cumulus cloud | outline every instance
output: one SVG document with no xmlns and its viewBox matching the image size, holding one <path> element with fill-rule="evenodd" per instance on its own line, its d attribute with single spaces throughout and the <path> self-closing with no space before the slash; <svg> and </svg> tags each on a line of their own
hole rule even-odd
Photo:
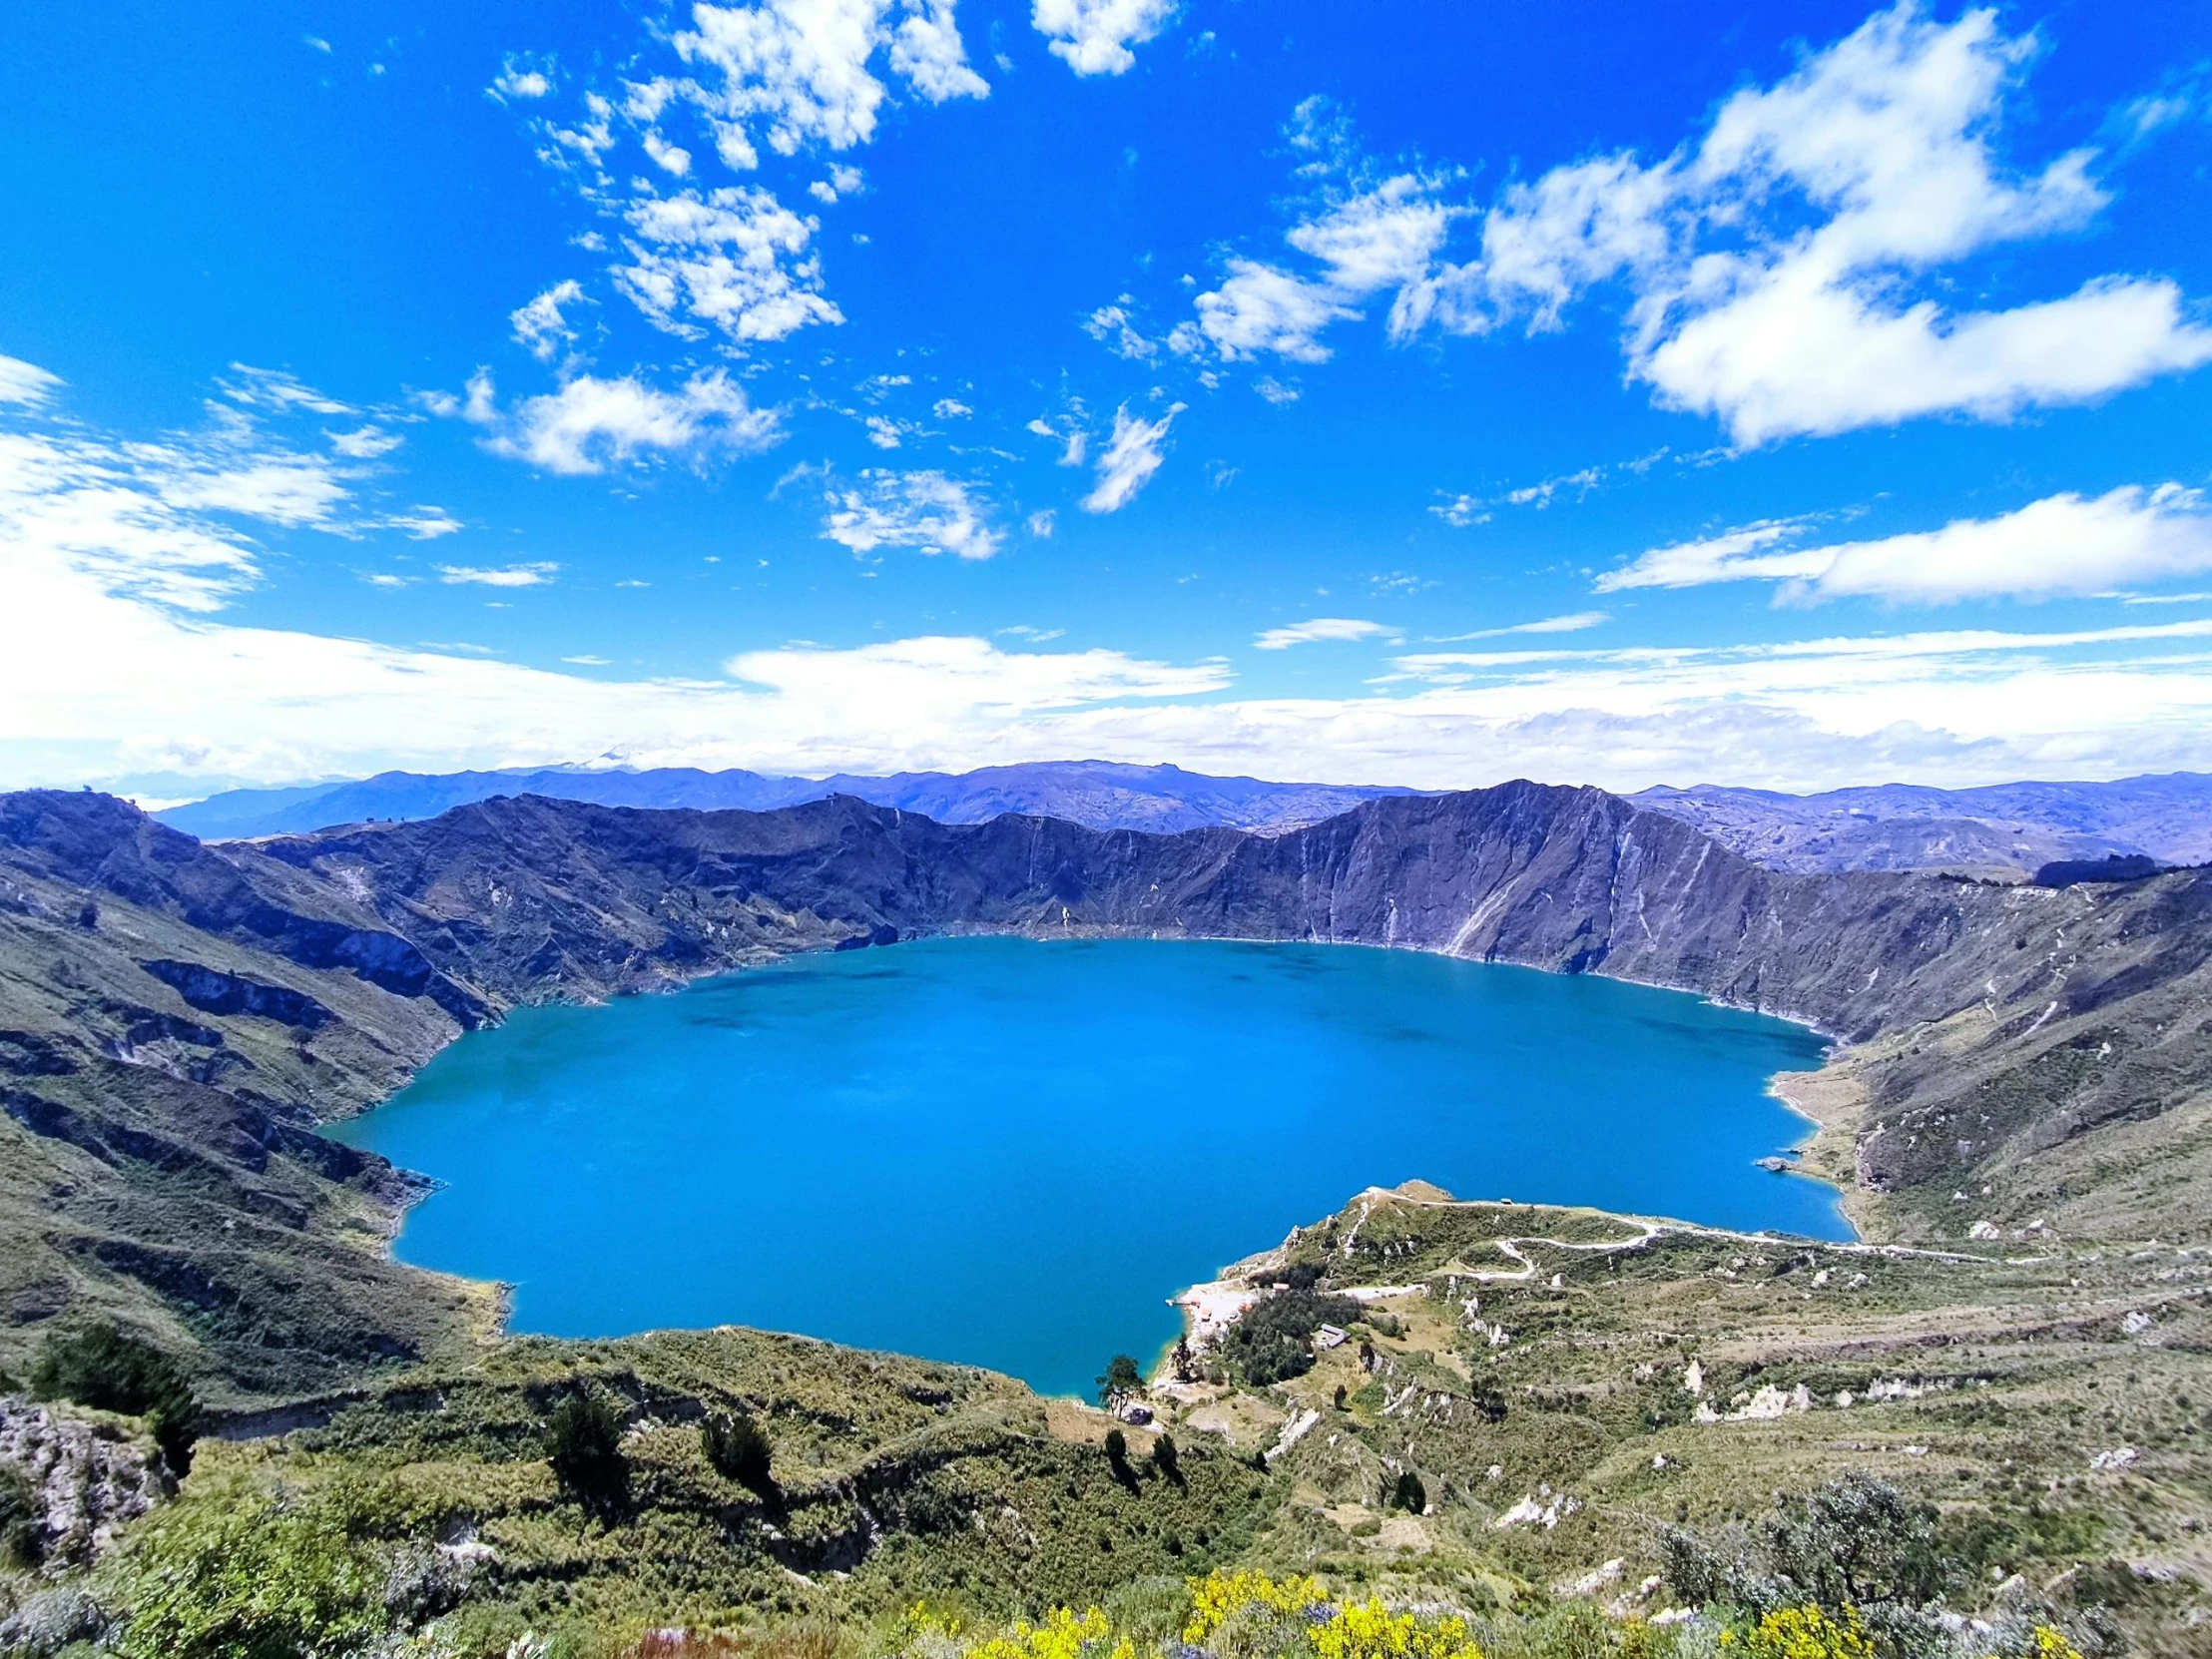
<svg viewBox="0 0 2212 1659">
<path fill-rule="evenodd" d="M 534 101 L 547 97 L 553 89 L 547 67 L 538 60 L 518 55 L 511 54 L 503 61 L 500 73 L 486 90 L 486 96 L 497 102 Z"/>
<path fill-rule="evenodd" d="M 1098 461 L 1096 485 L 1079 503 L 1086 513 L 1111 513 L 1125 506 L 1163 464 L 1169 425 L 1186 406 L 1178 401 L 1154 422 L 1132 415 L 1125 406 L 1117 410 L 1111 436 Z M 1081 446 L 1075 437 L 1071 437 L 1066 465 L 1081 459 Z"/>
<path fill-rule="evenodd" d="M 1782 581 L 1784 599 L 1809 600 L 1853 596 L 1932 604 L 2001 597 L 2035 599 L 2087 594 L 2212 571 L 2212 515 L 2202 491 L 2171 483 L 2152 488 L 2124 486 L 2090 499 L 2068 491 L 1991 518 L 1954 520 L 1936 530 L 1828 545 L 1803 545 L 1809 521 L 1768 522 L 1707 539 L 1648 551 L 1626 566 L 1598 578 L 1599 592 L 1644 587 L 1680 588 L 1736 580 Z"/>
<path fill-rule="evenodd" d="M 518 399 L 508 410 L 499 409 L 491 376 L 482 370 L 470 380 L 466 398 L 454 413 L 487 429 L 486 448 L 558 474 L 592 474 L 654 458 L 678 458 L 700 463 L 722 456 L 759 452 L 782 439 L 780 412 L 752 405 L 743 387 L 721 369 L 697 371 L 676 390 L 662 390 L 632 374 L 611 378 L 582 373 L 552 392 Z"/>
<path fill-rule="evenodd" d="M 1066 62 L 1080 76 L 1121 75 L 1134 65 L 1135 58 L 1129 47 L 1151 41 L 1172 21 L 1178 9 L 1177 0 L 1035 0 L 1031 17 L 1035 30 L 1046 38 L 1048 50 Z"/>
<path fill-rule="evenodd" d="M 570 277 L 544 290 L 510 314 L 512 337 L 541 361 L 550 362 L 578 337 L 577 331 L 564 314 L 564 308 L 588 302 L 578 281 Z"/>
<path fill-rule="evenodd" d="M 927 554 L 949 552 L 965 560 L 988 559 L 1000 549 L 1004 535 L 989 522 L 989 507 L 966 483 L 935 470 L 896 471 L 873 468 L 863 470 L 853 484 L 831 483 L 826 491 L 829 508 L 822 535 L 862 555 L 884 547 L 910 547 Z"/>
<path fill-rule="evenodd" d="M 1515 318 L 1538 330 L 1560 325 L 1566 305 L 1596 284 L 1619 279 L 1630 292 L 1628 364 L 1666 406 L 1715 415 L 1742 446 L 1949 412 L 1999 419 L 2036 406 L 2083 402 L 2212 359 L 2212 332 L 2189 319 L 2179 289 L 2167 279 L 2107 275 L 2063 295 L 1992 310 L 1953 311 L 1916 286 L 1944 268 L 1987 249 L 2083 228 L 2108 200 L 2083 149 L 2062 154 L 2031 174 L 2003 168 L 1993 146 L 2005 103 L 2039 48 L 2033 38 L 2003 35 L 1991 10 L 1972 10 L 1943 25 L 1914 0 L 1902 0 L 1771 87 L 1742 89 L 1724 102 L 1699 140 L 1648 166 L 1629 153 L 1587 159 L 1509 188 L 1484 219 L 1480 258 L 1460 266 L 1439 264 L 1404 304 L 1407 320 L 1475 333 Z"/>
<path fill-rule="evenodd" d="M 671 332 L 697 338 L 703 322 L 739 341 L 779 340 L 812 323 L 841 324 L 841 311 L 821 293 L 821 264 L 807 251 L 818 222 L 785 209 L 771 193 L 758 187 L 724 187 L 703 195 L 688 191 L 673 197 L 640 197 L 624 213 L 633 234 L 625 243 L 631 262 L 614 269 L 616 282 L 652 323 Z"/>
<path fill-rule="evenodd" d="M 694 5 L 692 29 L 675 34 L 673 45 L 693 74 L 671 85 L 673 94 L 697 105 L 716 131 L 719 154 L 732 167 L 757 166 L 759 141 L 787 157 L 811 142 L 841 151 L 870 141 L 885 88 L 868 66 L 879 53 L 918 96 L 930 102 L 987 95 L 988 87 L 967 63 L 949 0 L 770 0 L 760 7 Z"/>
<path fill-rule="evenodd" d="M 1276 651 L 1304 644 L 1322 642 L 1356 642 L 1370 639 L 1394 637 L 1396 631 L 1382 623 L 1367 620 L 1343 618 L 1316 618 L 1264 631 L 1254 639 L 1256 649 Z"/>
</svg>

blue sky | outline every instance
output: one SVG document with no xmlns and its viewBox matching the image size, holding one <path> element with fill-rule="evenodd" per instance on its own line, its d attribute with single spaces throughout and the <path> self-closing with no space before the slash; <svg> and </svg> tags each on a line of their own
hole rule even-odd
<svg viewBox="0 0 2212 1659">
<path fill-rule="evenodd" d="M 0 668 L 0 784 L 95 782 L 173 800 L 237 782 L 559 761 L 876 770 L 1092 755 L 1270 775 L 1471 786 L 1521 774 L 1624 788 L 1705 780 L 1790 787 L 2212 768 L 2212 15 L 2193 3 L 2047 7 L 1316 5 L 1245 0 L 786 0 L 766 5 L 117 7 L 20 19 L 0 79 L 11 120 L 0 142 L 0 586 L 14 644 Z"/>
</svg>

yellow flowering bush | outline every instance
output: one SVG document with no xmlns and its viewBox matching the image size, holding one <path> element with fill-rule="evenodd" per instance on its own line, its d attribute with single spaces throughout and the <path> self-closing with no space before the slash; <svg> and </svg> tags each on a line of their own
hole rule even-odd
<svg viewBox="0 0 2212 1659">
<path fill-rule="evenodd" d="M 1113 1635 L 1110 1622 L 1103 1611 L 1094 1605 L 1079 1615 L 1067 1607 L 1050 1610 L 1039 1625 L 1018 1621 L 1008 1634 L 982 1642 L 968 1650 L 969 1659 L 1079 1659 L 1086 1649 L 1104 1644 Z M 1135 1659 L 1135 1647 L 1125 1636 L 1111 1649 L 1111 1659 Z"/>
<path fill-rule="evenodd" d="M 2036 1659 L 2084 1659 L 2078 1650 L 2061 1631 L 2047 1624 L 2038 1624 L 2033 1632 Z"/>
<path fill-rule="evenodd" d="M 1365 1604 L 1348 1603 L 1310 1632 L 1313 1645 L 1321 1659 L 1483 1659 L 1477 1645 L 1470 1639 L 1465 1622 L 1454 1615 L 1425 1621 L 1409 1613 L 1392 1613 L 1372 1596 Z"/>
<path fill-rule="evenodd" d="M 1184 1640 L 1193 1644 L 1204 1643 L 1237 1613 L 1249 1607 L 1264 1607 L 1283 1615 L 1295 1615 L 1327 1601 L 1319 1582 L 1311 1577 L 1294 1576 L 1278 1582 L 1257 1571 L 1224 1572 L 1218 1569 L 1206 1578 L 1190 1580 L 1192 1611 L 1184 1630 Z"/>
<path fill-rule="evenodd" d="M 1723 1633 L 1723 1645 L 1744 1650 L 1748 1659 L 1875 1659 L 1875 1649 L 1856 1613 L 1848 1611 L 1846 1621 L 1839 1622 L 1819 1608 L 1811 1605 L 1768 1612 L 1747 1633 Z"/>
</svg>

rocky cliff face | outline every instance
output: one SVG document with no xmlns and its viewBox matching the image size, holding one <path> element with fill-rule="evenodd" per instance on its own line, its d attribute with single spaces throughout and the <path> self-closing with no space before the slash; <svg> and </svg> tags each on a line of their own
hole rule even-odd
<svg viewBox="0 0 2212 1659">
<path fill-rule="evenodd" d="M 2113 887 L 2005 887 L 1925 875 L 1776 873 L 1734 854 L 1683 823 L 1598 792 L 1516 784 L 1457 796 L 1383 799 L 1275 838 L 1216 829 L 1162 836 L 1015 816 L 959 827 L 841 797 L 773 813 L 640 811 L 537 798 L 489 800 L 430 821 L 208 848 L 103 797 L 26 794 L 0 805 L 0 1054 L 9 1123 L 43 1173 L 2 1191 L 9 1229 L 46 1253 L 6 1284 L 22 1327 L 85 1295 L 152 1298 L 250 1387 L 361 1364 L 340 1327 L 411 1352 L 459 1339 L 458 1303 L 386 1309 L 397 1271 L 372 1255 L 373 1211 L 397 1190 L 390 1171 L 306 1133 L 307 1123 L 372 1101 L 457 1031 L 521 1002 L 643 989 L 789 952 L 959 931 L 1094 932 L 1331 940 L 1412 948 L 1674 985 L 1815 1023 L 1859 1045 L 1870 1102 L 1859 1167 L 1870 1185 L 1926 1200 L 1912 1225 L 1964 1230 L 1947 1205 L 2072 1204 L 2087 1219 L 2104 1198 L 2193 1181 L 2202 1150 L 2142 1157 L 2115 1171 L 2094 1150 L 2205 1109 L 2212 1070 L 2212 872 L 2183 872 Z M 273 1286 L 271 1263 L 296 1259 L 354 1288 L 323 1329 L 310 1330 Z M 256 1321 L 281 1326 L 276 1365 Z"/>
</svg>

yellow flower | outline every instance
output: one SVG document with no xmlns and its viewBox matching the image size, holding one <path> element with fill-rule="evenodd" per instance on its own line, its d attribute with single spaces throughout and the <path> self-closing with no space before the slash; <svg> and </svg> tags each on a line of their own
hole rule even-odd
<svg viewBox="0 0 2212 1659">
<path fill-rule="evenodd" d="M 978 1644 L 969 1650 L 969 1659 L 1078 1659 L 1087 1643 L 1102 1641 L 1110 1634 L 1110 1622 L 1102 1610 L 1093 1606 L 1080 1615 L 1065 1607 L 1049 1611 L 1040 1625 L 1017 1622 L 1009 1634 Z M 1113 1659 L 1122 1659 L 1118 1648 Z"/>
<path fill-rule="evenodd" d="M 1192 1612 L 1183 1632 L 1185 1642 L 1203 1643 L 1236 1613 L 1249 1606 L 1261 1606 L 1292 1616 L 1327 1600 L 1317 1579 L 1296 1576 L 1278 1582 L 1257 1571 L 1224 1572 L 1218 1569 L 1206 1578 L 1190 1580 Z"/>
<path fill-rule="evenodd" d="M 2036 1659 L 2082 1659 L 2082 1655 L 2061 1631 L 2050 1625 L 2037 1625 L 2033 1633 L 2036 1646 Z"/>
<path fill-rule="evenodd" d="M 1874 1649 L 1855 1610 L 1847 1608 L 1846 1621 L 1839 1623 L 1817 1607 L 1811 1605 L 1769 1612 L 1741 1639 L 1733 1633 L 1724 1634 L 1723 1645 L 1745 1648 L 1747 1659 L 1875 1659 Z"/>
<path fill-rule="evenodd" d="M 1372 1596 L 1365 1604 L 1348 1604 L 1312 1631 L 1312 1643 L 1321 1659 L 1482 1659 L 1478 1647 L 1470 1640 L 1464 1621 L 1454 1616 L 1424 1621 L 1409 1613 L 1392 1613 Z"/>
</svg>

